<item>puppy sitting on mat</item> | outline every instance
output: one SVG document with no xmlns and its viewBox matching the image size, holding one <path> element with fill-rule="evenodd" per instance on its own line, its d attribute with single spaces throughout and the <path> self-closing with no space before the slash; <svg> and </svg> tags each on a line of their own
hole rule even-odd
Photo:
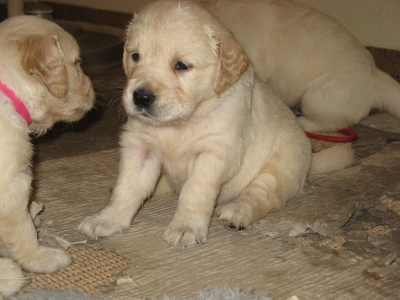
<svg viewBox="0 0 400 300">
<path fill-rule="evenodd" d="M 70 257 L 65 251 L 46 247 L 39 245 L 36 231 L 28 210 L 28 203 L 31 190 L 32 173 L 30 168 L 33 149 L 30 140 L 30 134 L 38 135 L 45 132 L 57 121 L 74 121 L 79 119 L 93 106 L 95 97 L 91 81 L 81 70 L 79 48 L 73 37 L 53 22 L 32 16 L 23 16 L 8 19 L 0 24 L 0 171 L 0 237 L 6 247 L 2 252 L 14 260 L 26 270 L 39 273 L 51 273 L 70 264 Z M 24 282 L 20 268 L 9 259 L 0 258 L 0 295 L 8 296 L 18 290 Z"/>
<path fill-rule="evenodd" d="M 215 205 L 221 223 L 230 228 L 243 229 L 272 212 L 281 209 L 289 199 L 301 190 L 311 167 L 311 172 L 322 172 L 344 168 L 351 160 L 351 151 L 347 147 L 335 147 L 320 152 L 312 158 L 310 143 L 292 112 L 276 94 L 256 77 L 243 50 L 239 46 L 234 38 L 208 11 L 197 4 L 187 1 L 159 1 L 150 4 L 140 11 L 128 27 L 124 53 L 123 64 L 128 81 L 123 96 L 123 103 L 129 117 L 121 139 L 121 160 L 117 182 L 109 205 L 98 214 L 84 219 L 78 227 L 79 231 L 93 237 L 103 237 L 128 229 L 134 216 L 146 198 L 150 196 L 161 173 L 165 174 L 171 187 L 179 193 L 178 209 L 162 237 L 171 247 L 205 243 L 208 229 Z"/>
</svg>

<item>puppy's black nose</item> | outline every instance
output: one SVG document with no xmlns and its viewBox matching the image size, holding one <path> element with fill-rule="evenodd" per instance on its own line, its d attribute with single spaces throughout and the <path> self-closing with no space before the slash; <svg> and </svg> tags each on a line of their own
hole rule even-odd
<svg viewBox="0 0 400 300">
<path fill-rule="evenodd" d="M 155 101 L 156 97 L 151 91 L 144 89 L 138 89 L 134 91 L 133 96 L 134 104 L 138 107 L 142 108 L 146 108 L 150 107 L 153 103 Z"/>
</svg>

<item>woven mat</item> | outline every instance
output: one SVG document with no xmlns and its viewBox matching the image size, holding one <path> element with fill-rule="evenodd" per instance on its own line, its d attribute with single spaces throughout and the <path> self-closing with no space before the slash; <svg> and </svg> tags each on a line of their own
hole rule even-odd
<svg viewBox="0 0 400 300">
<path fill-rule="evenodd" d="M 95 250 L 91 248 L 77 247 L 71 247 L 67 250 L 70 254 L 72 259 L 72 264 L 68 267 L 56 273 L 50 274 L 39 274 L 34 276 L 28 288 L 32 290 L 47 288 L 50 288 L 56 290 L 68 290 L 69 286 L 93 295 L 99 292 L 100 287 L 116 281 L 119 277 L 115 273 L 117 270 L 127 266 L 128 264 L 125 258 L 113 252 L 101 250 Z"/>
</svg>

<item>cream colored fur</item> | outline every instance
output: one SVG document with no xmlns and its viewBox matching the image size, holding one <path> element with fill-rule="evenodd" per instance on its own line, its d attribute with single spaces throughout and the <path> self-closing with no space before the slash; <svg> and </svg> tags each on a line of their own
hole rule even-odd
<svg viewBox="0 0 400 300">
<path fill-rule="evenodd" d="M 386 110 L 400 119 L 400 85 L 387 74 L 377 69 L 369 52 L 343 26 L 324 14 L 304 5 L 288 0 L 217 0 L 208 2 L 206 6 L 233 34 L 246 53 L 258 76 L 277 90 L 289 106 L 301 106 L 303 117 L 299 118 L 306 131 L 333 131 L 350 126 L 366 117 L 372 109 Z"/>
<path fill-rule="evenodd" d="M 31 169 L 32 146 L 30 142 L 30 134 L 36 135 L 43 133 L 58 121 L 74 121 L 80 119 L 94 104 L 94 93 L 90 79 L 82 73 L 79 63 L 79 49 L 75 39 L 54 23 L 37 17 L 25 16 L 12 18 L 0 23 L 0 81 L 13 91 L 20 98 L 27 108 L 32 118 L 30 126 L 16 111 L 11 101 L 4 93 L 0 91 L 0 233 L 0 237 L 6 248 L 1 251 L 6 254 L 23 268 L 31 272 L 46 273 L 54 272 L 70 264 L 70 257 L 65 251 L 46 247 L 39 245 L 35 228 L 28 211 L 28 203 L 31 191 L 32 174 Z M 0 294 L 7 296 L 20 288 L 23 280 L 21 271 L 10 260 L 0 259 Z"/>
<path fill-rule="evenodd" d="M 163 235 L 163 239 L 171 246 L 188 246 L 206 241 L 210 219 L 217 204 L 220 223 L 230 228 L 243 229 L 271 212 L 278 210 L 303 187 L 311 162 L 311 149 L 310 144 L 294 115 L 272 89 L 257 78 L 244 53 L 230 33 L 206 10 L 194 3 L 185 1 L 158 1 L 147 6 L 139 12 L 128 28 L 123 61 L 123 65 L 128 80 L 123 96 L 123 103 L 129 117 L 121 138 L 121 158 L 117 182 L 109 205 L 98 214 L 84 219 L 77 230 L 92 237 L 103 237 L 128 229 L 134 216 L 144 201 L 150 196 L 161 173 L 165 174 L 171 187 L 179 193 L 179 203 L 174 217 Z"/>
</svg>

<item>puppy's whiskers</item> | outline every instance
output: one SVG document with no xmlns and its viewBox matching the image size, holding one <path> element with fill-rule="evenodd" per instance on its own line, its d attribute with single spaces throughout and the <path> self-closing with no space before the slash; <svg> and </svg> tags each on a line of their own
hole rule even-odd
<svg viewBox="0 0 400 300">
<path fill-rule="evenodd" d="M 107 95 L 106 93 L 97 91 L 96 89 L 95 91 L 95 96 L 96 98 L 101 97 L 102 99 L 106 99 Z"/>
<path fill-rule="evenodd" d="M 98 113 L 104 108 L 104 107 L 103 103 L 99 100 L 98 100 L 96 96 L 96 100 L 92 109 L 93 110 Z"/>
<path fill-rule="evenodd" d="M 120 119 L 125 121 L 128 117 L 128 115 L 125 109 L 122 104 L 121 102 L 118 107 L 118 115 Z"/>
<path fill-rule="evenodd" d="M 123 89 L 119 89 L 118 91 L 112 93 L 111 95 L 110 104 L 109 102 L 109 107 L 113 107 L 114 103 L 117 101 L 121 102 L 122 97 L 123 93 Z"/>
</svg>

